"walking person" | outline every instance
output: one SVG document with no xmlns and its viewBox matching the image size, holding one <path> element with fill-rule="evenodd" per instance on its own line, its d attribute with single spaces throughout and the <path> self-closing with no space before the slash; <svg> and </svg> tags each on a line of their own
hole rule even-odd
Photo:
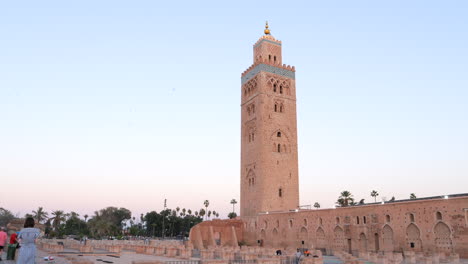
<svg viewBox="0 0 468 264">
<path fill-rule="evenodd" d="M 7 236 L 7 232 L 6 234 L 5 229 L 6 228 L 2 227 L 0 229 L 0 261 L 2 261 L 2 257 L 1 259 L 3 252 L 5 245 L 6 247 Z"/>
<path fill-rule="evenodd" d="M 19 251 L 19 255 L 18 259 L 17 264 L 34 264 L 36 255 L 36 247 L 35 243 L 37 238 L 38 238 L 40 233 L 39 229 L 34 228 L 35 223 L 33 217 L 28 217 L 24 224 L 24 228 L 20 232 L 18 236 L 19 241 L 21 246 Z"/>
<path fill-rule="evenodd" d="M 299 264 L 302 256 L 302 253 L 298 247 L 296 254 L 295 255 L 296 260 L 296 264 Z"/>
</svg>

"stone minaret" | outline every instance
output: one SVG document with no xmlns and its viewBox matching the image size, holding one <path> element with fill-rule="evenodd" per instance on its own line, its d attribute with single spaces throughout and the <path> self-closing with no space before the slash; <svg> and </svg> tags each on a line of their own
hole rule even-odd
<svg viewBox="0 0 468 264">
<path fill-rule="evenodd" d="M 253 46 L 254 63 L 242 74 L 241 81 L 241 202 L 241 217 L 254 216 L 261 212 L 285 211 L 297 209 L 299 205 L 297 131 L 296 108 L 295 69 L 296 68 L 282 64 L 281 41 L 275 39 L 271 34 L 267 23 L 264 35 Z"/>
</svg>

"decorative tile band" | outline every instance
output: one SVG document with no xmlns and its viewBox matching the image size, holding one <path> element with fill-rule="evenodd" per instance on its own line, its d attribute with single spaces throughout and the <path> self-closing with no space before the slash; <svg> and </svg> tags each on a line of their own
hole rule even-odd
<svg viewBox="0 0 468 264">
<path fill-rule="evenodd" d="M 251 70 L 248 73 L 241 77 L 241 85 L 245 84 L 245 83 L 251 79 L 261 71 L 267 72 L 283 76 L 288 78 L 295 79 L 295 72 L 288 70 L 269 65 L 265 64 L 259 64 Z"/>
<path fill-rule="evenodd" d="M 262 40 L 258 42 L 258 43 L 254 45 L 254 48 L 261 44 L 263 42 L 268 42 L 276 45 L 281 46 L 281 43 L 279 43 L 266 39 L 262 39 Z"/>
</svg>

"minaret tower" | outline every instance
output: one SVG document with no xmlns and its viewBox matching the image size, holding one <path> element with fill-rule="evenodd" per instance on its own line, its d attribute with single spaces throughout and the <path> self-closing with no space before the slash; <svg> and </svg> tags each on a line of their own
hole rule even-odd
<svg viewBox="0 0 468 264">
<path fill-rule="evenodd" d="M 297 130 L 296 107 L 295 68 L 282 63 L 281 41 L 275 39 L 270 33 L 268 23 L 266 23 L 264 34 L 253 46 L 253 65 L 242 73 L 241 82 L 241 201 L 241 217 L 254 216 L 262 212 L 287 211 L 297 209 L 299 205 L 298 170 Z"/>
</svg>

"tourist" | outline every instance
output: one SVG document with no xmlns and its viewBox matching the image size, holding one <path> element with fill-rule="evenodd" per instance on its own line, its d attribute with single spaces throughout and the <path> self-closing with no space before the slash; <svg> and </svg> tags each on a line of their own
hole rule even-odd
<svg viewBox="0 0 468 264">
<path fill-rule="evenodd" d="M 0 261 L 2 260 L 1 255 L 2 257 L 4 246 L 6 245 L 7 237 L 7 232 L 6 234 L 5 229 L 6 228 L 2 227 L 0 229 Z"/>
<path fill-rule="evenodd" d="M 7 260 L 14 260 L 15 258 L 17 248 L 19 248 L 18 246 L 17 235 L 18 235 L 15 231 L 14 233 L 10 235 L 10 239 L 8 248 L 7 253 Z"/>
<path fill-rule="evenodd" d="M 21 246 L 19 252 L 19 256 L 17 264 L 34 264 L 36 255 L 36 247 L 35 243 L 37 238 L 38 238 L 40 233 L 39 229 L 34 228 L 35 223 L 33 217 L 28 217 L 24 223 L 24 227 L 20 232 L 18 236 L 19 240 Z"/>
<path fill-rule="evenodd" d="M 299 264 L 301 259 L 302 253 L 298 247 L 296 254 L 295 255 L 296 260 L 296 264 Z"/>
</svg>

